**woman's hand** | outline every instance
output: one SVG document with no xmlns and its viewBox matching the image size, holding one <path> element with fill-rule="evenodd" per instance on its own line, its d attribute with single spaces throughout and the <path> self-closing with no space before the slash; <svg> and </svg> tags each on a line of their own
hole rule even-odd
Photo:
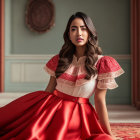
<svg viewBox="0 0 140 140">
<path fill-rule="evenodd" d="M 117 140 L 115 136 L 113 134 L 109 135 L 114 139 L 112 140 Z"/>
</svg>

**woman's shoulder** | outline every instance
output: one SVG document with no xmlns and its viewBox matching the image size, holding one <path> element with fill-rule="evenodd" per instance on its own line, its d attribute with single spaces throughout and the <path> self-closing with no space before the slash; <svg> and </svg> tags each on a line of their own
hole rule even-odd
<svg viewBox="0 0 140 140">
<path fill-rule="evenodd" d="M 98 58 L 98 60 L 96 66 L 98 70 L 100 73 L 109 72 L 117 71 L 118 70 L 122 68 L 120 66 L 116 59 L 110 56 L 103 55 L 99 55 Z"/>
<path fill-rule="evenodd" d="M 56 54 L 52 56 L 49 61 L 58 61 L 59 58 L 59 54 Z"/>
<path fill-rule="evenodd" d="M 98 62 L 101 58 L 101 61 L 114 60 L 114 58 L 110 56 L 106 55 L 98 55 L 98 60 L 97 60 Z"/>
<path fill-rule="evenodd" d="M 115 58 L 114 58 L 110 56 L 103 56 L 102 54 L 102 58 L 100 55 L 100 59 L 99 57 L 97 64 L 96 65 L 97 71 L 98 69 L 98 74 L 101 75 L 105 73 L 115 73 L 114 76 L 115 78 L 117 76 L 116 72 L 117 73 L 121 74 L 124 73 L 123 69 L 121 67 Z"/>
<path fill-rule="evenodd" d="M 52 56 L 47 63 L 46 63 L 44 68 L 46 72 L 50 74 L 51 76 L 55 76 L 55 71 L 57 67 L 59 58 L 59 54 L 55 54 L 57 55 Z"/>
<path fill-rule="evenodd" d="M 46 66 L 52 66 L 57 64 L 59 59 L 59 54 L 55 54 L 57 55 L 52 56 L 48 62 L 47 61 Z"/>
</svg>

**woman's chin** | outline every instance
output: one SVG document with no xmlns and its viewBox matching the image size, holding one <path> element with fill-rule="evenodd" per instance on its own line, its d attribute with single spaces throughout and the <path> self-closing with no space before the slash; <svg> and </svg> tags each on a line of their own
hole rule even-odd
<svg viewBox="0 0 140 140">
<path fill-rule="evenodd" d="M 77 44 L 74 46 L 79 47 L 84 47 L 86 45 L 84 44 Z"/>
</svg>

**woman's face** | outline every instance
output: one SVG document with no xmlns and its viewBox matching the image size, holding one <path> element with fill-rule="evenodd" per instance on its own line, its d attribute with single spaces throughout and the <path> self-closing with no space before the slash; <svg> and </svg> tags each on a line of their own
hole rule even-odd
<svg viewBox="0 0 140 140">
<path fill-rule="evenodd" d="M 70 26 L 69 35 L 69 37 L 71 41 L 76 47 L 80 47 L 85 46 L 88 40 L 89 33 L 87 28 L 84 22 L 81 18 L 75 18 L 72 22 Z"/>
</svg>

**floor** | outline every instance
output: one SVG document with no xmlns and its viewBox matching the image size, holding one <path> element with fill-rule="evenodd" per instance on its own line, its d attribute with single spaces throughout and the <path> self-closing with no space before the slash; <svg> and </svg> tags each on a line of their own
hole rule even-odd
<svg viewBox="0 0 140 140">
<path fill-rule="evenodd" d="M 140 123 L 140 110 L 138 110 L 134 107 L 130 105 L 109 105 L 107 106 L 110 122 L 115 123 Z M 0 107 L 5 105 L 15 99 L 27 93 L 0 93 Z"/>
</svg>

